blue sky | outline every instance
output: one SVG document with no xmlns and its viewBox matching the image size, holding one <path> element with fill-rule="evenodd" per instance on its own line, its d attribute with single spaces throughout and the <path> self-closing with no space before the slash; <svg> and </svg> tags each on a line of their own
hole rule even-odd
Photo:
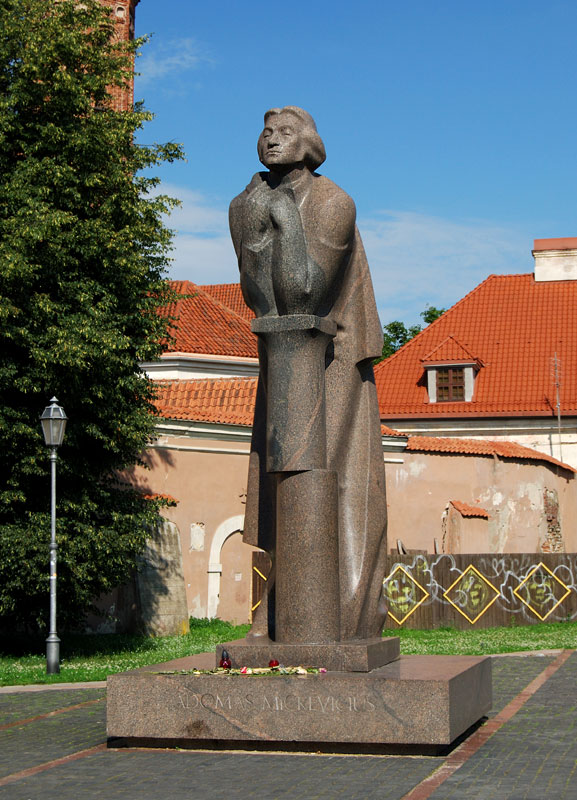
<svg viewBox="0 0 577 800">
<path fill-rule="evenodd" d="M 168 223 L 177 231 L 171 277 L 203 283 L 236 282 L 239 273 L 228 234 L 227 205 L 260 167 L 255 148 L 265 109 L 290 104 L 303 106 L 314 116 L 328 152 L 321 170 L 354 198 L 383 324 L 393 319 L 416 322 L 425 305 L 450 306 L 491 273 L 531 272 L 533 239 L 577 235 L 575 212 L 577 129 L 575 34 L 577 27 L 576 0 L 363 0 L 352 2 L 313 0 L 287 3 L 229 0 L 209 4 L 184 0 L 142 0 L 137 8 L 137 35 L 154 34 L 137 62 L 136 97 L 157 115 L 140 140 L 183 142 L 188 162 L 162 168 L 163 189 L 184 202 Z"/>
</svg>

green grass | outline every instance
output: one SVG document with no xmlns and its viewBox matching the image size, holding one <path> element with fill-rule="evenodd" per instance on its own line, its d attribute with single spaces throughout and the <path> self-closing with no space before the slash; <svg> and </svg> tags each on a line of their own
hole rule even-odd
<svg viewBox="0 0 577 800">
<path fill-rule="evenodd" d="M 218 643 L 243 637 L 249 629 L 248 625 L 236 626 L 219 620 L 191 619 L 191 632 L 185 636 L 155 637 L 113 634 L 97 635 L 63 634 L 61 646 L 61 671 L 59 675 L 47 676 L 45 672 L 45 640 L 16 638 L 0 640 L 0 685 L 16 685 L 103 680 L 110 674 L 214 649 Z M 502 628 L 459 630 L 443 628 L 435 630 L 388 629 L 385 635 L 399 635 L 402 654 L 473 655 L 552 649 L 577 649 L 577 621 Z"/>
<path fill-rule="evenodd" d="M 469 655 L 479 655 L 526 651 L 534 651 L 552 649 L 577 649 L 577 622 L 562 622 L 560 623 L 541 623 L 533 625 L 481 629 L 459 630 L 448 628 L 442 628 L 434 630 L 387 629 L 386 635 L 399 635 L 402 654 Z"/>
<path fill-rule="evenodd" d="M 113 634 L 95 635 L 61 634 L 61 672 L 57 675 L 46 676 L 45 645 L 44 640 L 15 638 L 9 641 L 0 641 L 0 685 L 16 685 L 90 681 L 104 680 L 110 674 L 207 651 L 213 651 L 218 643 L 244 637 L 249 629 L 249 625 L 236 626 L 219 620 L 191 619 L 190 633 L 186 635 L 159 637 Z"/>
</svg>

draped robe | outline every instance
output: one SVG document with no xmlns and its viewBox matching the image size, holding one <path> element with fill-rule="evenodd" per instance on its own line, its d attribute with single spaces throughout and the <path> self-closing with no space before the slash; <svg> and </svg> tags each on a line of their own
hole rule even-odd
<svg viewBox="0 0 577 800">
<path fill-rule="evenodd" d="M 371 361 L 382 352 L 382 333 L 365 253 L 355 222 L 356 211 L 352 199 L 330 180 L 305 168 L 295 178 L 279 180 L 269 173 L 257 173 L 245 190 L 232 201 L 230 209 L 231 234 L 239 262 L 241 286 L 245 300 L 258 317 L 288 313 L 279 300 L 278 282 L 292 269 L 291 259 L 306 260 L 314 313 L 336 321 L 337 333 L 327 350 L 325 378 L 326 410 L 327 468 L 338 472 L 340 635 L 342 642 L 380 635 L 386 613 L 381 595 L 386 551 L 386 512 L 384 467 L 378 406 Z M 267 360 L 265 348 L 259 340 L 260 371 L 250 455 L 244 540 L 270 553 L 274 565 L 276 533 L 275 475 L 266 472 L 266 392 Z M 262 614 L 255 616 L 252 633 L 274 636 L 274 619 L 265 601 Z M 294 229 L 300 225 L 303 231 L 295 245 Z M 274 576 L 267 587 L 274 587 Z"/>
</svg>

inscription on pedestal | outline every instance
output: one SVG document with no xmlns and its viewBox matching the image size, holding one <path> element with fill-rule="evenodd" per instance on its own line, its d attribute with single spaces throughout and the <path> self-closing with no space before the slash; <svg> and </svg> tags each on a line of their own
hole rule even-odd
<svg viewBox="0 0 577 800">
<path fill-rule="evenodd" d="M 191 710 L 203 709 L 213 711 L 233 710 L 267 712 L 298 712 L 328 714 L 333 713 L 367 713 L 374 712 L 380 707 L 382 711 L 385 707 L 376 695 L 351 695 L 347 696 L 315 695 L 302 696 L 294 695 L 263 694 L 247 693 L 243 695 L 226 695 L 207 693 L 201 694 L 193 693 L 179 694 L 178 701 L 182 709 Z"/>
<path fill-rule="evenodd" d="M 110 676 L 108 680 L 107 723 L 109 737 L 183 741 L 220 739 L 253 742 L 303 742 L 448 744 L 479 719 L 491 706 L 491 660 L 486 657 L 405 657 L 369 673 L 337 673 L 294 675 L 240 676 L 229 674 L 191 674 L 139 672 Z"/>
</svg>

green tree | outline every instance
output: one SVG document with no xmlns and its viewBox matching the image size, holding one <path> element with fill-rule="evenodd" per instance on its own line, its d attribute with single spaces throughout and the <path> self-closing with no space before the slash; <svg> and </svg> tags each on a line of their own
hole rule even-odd
<svg viewBox="0 0 577 800">
<path fill-rule="evenodd" d="M 381 360 L 388 357 L 397 351 L 401 347 L 421 331 L 421 326 L 417 324 L 408 327 L 401 321 L 395 320 L 384 326 L 384 342 Z"/>
<path fill-rule="evenodd" d="M 60 448 L 58 490 L 59 623 L 70 625 L 81 619 L 95 597 L 127 579 L 158 512 L 158 504 L 122 480 L 121 471 L 136 463 L 154 431 L 154 387 L 138 368 L 138 362 L 158 357 L 168 321 L 156 311 L 171 298 L 164 279 L 172 235 L 161 218 L 174 204 L 168 197 L 153 195 L 158 180 L 141 171 L 183 157 L 179 145 L 136 146 L 135 134 L 151 116 L 140 104 L 126 112 L 113 111 L 109 87 L 124 86 L 130 81 L 134 55 L 142 40 L 125 45 L 114 40 L 114 26 L 108 13 L 93 0 L 52 2 L 45 0 L 0 0 L 0 453 L 0 621 L 39 625 L 46 623 L 48 598 L 49 464 L 37 417 L 54 393 L 70 417 L 64 445 Z"/>
<path fill-rule="evenodd" d="M 427 304 L 425 310 L 420 313 L 420 315 L 426 325 L 429 325 L 446 312 L 447 309 L 442 308 L 438 308 L 434 306 Z"/>
<path fill-rule="evenodd" d="M 381 358 L 377 359 L 375 364 L 389 357 L 416 335 L 424 328 L 418 324 L 410 326 L 406 326 L 403 322 L 395 320 L 384 326 L 384 344 Z M 419 314 L 427 326 L 447 311 L 427 304 L 426 309 Z"/>
</svg>

